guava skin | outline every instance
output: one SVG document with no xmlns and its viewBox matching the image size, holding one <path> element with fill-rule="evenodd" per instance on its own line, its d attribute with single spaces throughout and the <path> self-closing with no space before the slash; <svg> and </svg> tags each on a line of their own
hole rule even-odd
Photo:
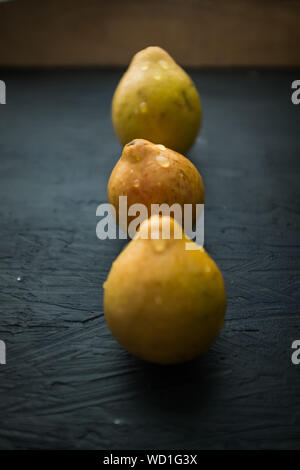
<svg viewBox="0 0 300 470">
<path fill-rule="evenodd" d="M 192 250 L 185 250 L 186 242 L 193 243 L 183 235 L 183 239 L 142 239 L 150 224 L 157 221 L 154 217 L 143 222 L 136 238 L 129 243 L 114 262 L 104 285 L 104 313 L 111 332 L 121 345 L 134 355 L 147 361 L 160 364 L 174 364 L 191 360 L 206 351 L 215 340 L 223 326 L 226 307 L 226 295 L 223 277 L 216 264 L 203 248 Z M 168 217 L 171 226 L 181 229 L 177 222 Z"/>
<path fill-rule="evenodd" d="M 204 187 L 200 173 L 190 161 L 180 154 L 161 145 L 156 145 L 144 139 L 136 139 L 125 145 L 121 157 L 112 171 L 108 184 L 108 201 L 115 207 L 117 219 L 119 222 L 119 196 L 127 196 L 128 208 L 134 204 L 143 204 L 147 209 L 146 219 L 152 214 L 152 204 L 166 204 L 170 207 L 174 204 L 179 204 L 182 212 L 180 223 L 184 222 L 184 204 L 190 204 L 193 212 L 192 224 L 196 222 L 196 205 L 204 203 Z M 126 231 L 130 222 L 134 219 L 134 215 L 127 217 L 127 213 L 123 216 L 124 224 L 122 228 Z"/>
<path fill-rule="evenodd" d="M 120 82 L 114 94 L 112 105 L 112 120 L 117 137 L 123 146 L 135 138 L 142 138 L 157 144 L 161 144 L 180 153 L 186 153 L 193 144 L 199 131 L 202 120 L 202 108 L 198 92 L 193 82 L 189 76 L 171 57 L 167 52 L 158 47 L 148 47 L 135 55 Z"/>
</svg>

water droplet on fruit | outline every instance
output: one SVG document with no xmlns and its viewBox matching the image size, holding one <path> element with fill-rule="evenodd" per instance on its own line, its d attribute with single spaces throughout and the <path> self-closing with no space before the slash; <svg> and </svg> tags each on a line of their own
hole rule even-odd
<svg viewBox="0 0 300 470">
<path fill-rule="evenodd" d="M 208 265 L 205 265 L 204 269 L 206 273 L 207 271 L 207 273 L 211 272 L 211 266 L 207 264 Z"/>
<path fill-rule="evenodd" d="M 158 147 L 159 149 L 164 151 L 165 149 L 166 151 L 166 147 L 164 145 L 160 144 L 156 145 L 157 149 Z"/>
<path fill-rule="evenodd" d="M 137 178 L 135 181 L 134 179 L 133 185 L 136 189 L 137 188 L 140 186 L 140 182 Z"/>
<path fill-rule="evenodd" d="M 146 102 L 141 102 L 139 106 L 140 108 L 141 113 L 145 114 L 146 112 L 147 114 L 148 108 Z"/>
<path fill-rule="evenodd" d="M 161 61 L 160 59 L 159 64 L 161 67 L 162 68 L 165 70 L 166 70 L 168 69 L 168 65 L 166 61 L 162 60 Z"/>
<path fill-rule="evenodd" d="M 149 68 L 148 64 L 146 64 L 142 66 L 141 69 L 143 71 L 149 70 L 147 69 Z"/>
<path fill-rule="evenodd" d="M 162 253 L 166 248 L 166 241 L 161 239 L 156 239 L 158 240 L 152 240 L 152 244 L 153 250 L 157 253 Z"/>
<path fill-rule="evenodd" d="M 160 74 L 156 74 L 152 77 L 156 80 L 160 80 L 161 79 L 161 75 Z"/>
<path fill-rule="evenodd" d="M 160 166 L 165 168 L 169 167 L 170 163 L 168 159 L 167 157 L 166 159 L 166 157 L 162 155 L 158 155 L 156 158 L 157 161 Z"/>
</svg>

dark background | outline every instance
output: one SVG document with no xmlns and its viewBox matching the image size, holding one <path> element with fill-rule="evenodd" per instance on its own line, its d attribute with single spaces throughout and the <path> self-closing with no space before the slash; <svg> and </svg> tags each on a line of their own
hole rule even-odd
<svg viewBox="0 0 300 470">
<path fill-rule="evenodd" d="M 300 448 L 300 366 L 291 364 L 292 342 L 300 338 L 299 304 L 300 300 L 300 216 L 299 209 L 300 107 L 291 103 L 291 82 L 300 78 L 299 69 L 285 69 L 283 65 L 298 66 L 296 22 L 299 2 L 230 2 L 225 15 L 218 2 L 188 2 L 186 13 L 176 10 L 179 2 L 164 7 L 166 31 L 164 36 L 158 19 L 150 17 L 147 31 L 140 26 L 126 41 L 126 28 L 116 37 L 108 25 L 106 35 L 86 18 L 102 18 L 103 24 L 115 26 L 127 12 L 106 9 L 107 17 L 95 14 L 96 3 L 89 1 L 85 13 L 63 1 L 61 13 L 46 2 L 38 10 L 36 1 L 17 2 L 0 3 L 0 77 L 7 85 L 7 105 L 0 105 L 0 336 L 7 346 L 7 365 L 0 365 L 0 449 L 224 449 Z M 228 302 L 225 326 L 217 341 L 205 355 L 186 365 L 163 367 L 148 364 L 134 358 L 121 348 L 108 331 L 103 314 L 102 286 L 112 263 L 126 242 L 117 240 L 99 241 L 96 236 L 96 207 L 107 200 L 106 187 L 110 173 L 122 152 L 111 126 L 110 107 L 113 92 L 125 69 L 111 69 L 109 65 L 125 64 L 134 52 L 152 42 L 155 35 L 162 40 L 154 43 L 166 47 L 180 63 L 196 66 L 213 65 L 215 69 L 189 70 L 201 95 L 204 113 L 204 125 L 195 145 L 188 155 L 203 176 L 206 192 L 205 225 L 205 247 L 224 273 Z M 194 16 L 205 23 L 210 46 L 202 48 L 198 38 L 187 56 L 192 38 L 186 33 L 180 41 L 175 31 L 197 31 L 189 22 Z M 65 65 L 80 66 L 86 64 L 103 68 L 64 70 Z M 221 65 L 244 65 L 244 69 L 221 69 Z M 110 63 L 103 51 L 115 50 Z M 134 15 L 137 6 L 134 0 L 128 10 Z M 74 15 L 82 26 L 71 27 Z M 262 70 L 260 65 L 282 67 Z M 229 23 L 235 10 L 234 27 Z M 64 67 L 41 69 L 46 65 Z M 147 18 L 139 6 L 138 14 Z M 99 52 L 87 56 L 87 50 Z"/>
<path fill-rule="evenodd" d="M 109 112 L 111 97 L 122 72 L 80 71 L 74 72 L 12 72 L 4 74 L 9 91 L 6 105 L 0 107 L 1 156 L 0 179 L 1 213 L 0 266 L 0 338 L 7 342 L 7 366 L 0 366 L 0 448 L 131 448 L 300 448 L 300 416 L 299 401 L 300 367 L 291 364 L 292 341 L 300 338 L 299 325 L 299 108 L 290 102 L 290 84 L 296 74 L 284 72 L 193 72 L 192 76 L 202 94 L 205 117 L 204 126 L 195 146 L 189 155 L 203 176 L 206 190 L 205 230 L 206 248 L 220 266 L 226 281 L 228 305 L 225 327 L 215 345 L 200 359 L 182 366 L 162 367 L 146 364 L 128 355 L 110 335 L 103 316 L 102 285 L 113 261 L 123 246 L 121 240 L 99 241 L 95 235 L 97 205 L 106 201 L 106 182 L 121 152 L 112 130 Z"/>
</svg>

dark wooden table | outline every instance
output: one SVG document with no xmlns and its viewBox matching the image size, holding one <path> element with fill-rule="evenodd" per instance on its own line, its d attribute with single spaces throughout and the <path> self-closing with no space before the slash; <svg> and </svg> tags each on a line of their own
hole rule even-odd
<svg viewBox="0 0 300 470">
<path fill-rule="evenodd" d="M 299 304 L 300 236 L 299 184 L 300 156 L 300 108 L 291 104 L 291 81 L 299 78 L 299 72 L 192 72 L 202 97 L 204 110 L 204 126 L 190 157 L 203 175 L 206 191 L 205 230 L 206 248 L 224 272 L 228 296 L 227 322 L 216 344 L 200 359 L 186 365 L 167 367 L 154 366 L 135 359 L 122 349 L 110 335 L 103 316 L 102 286 L 112 263 L 124 245 L 124 241 L 101 241 L 96 238 L 96 207 L 106 200 L 106 187 L 110 172 L 120 155 L 121 149 L 113 133 L 110 117 L 110 102 L 121 71 L 14 72 L 1 70 L 1 77 L 7 84 L 7 105 L 0 105 L 0 195 L 1 199 L 0 278 L 0 337 L 7 345 L 7 365 L 0 365 L 0 448 L 113 449 L 300 448 L 300 367 L 291 363 L 291 343 L 300 336 Z"/>
</svg>

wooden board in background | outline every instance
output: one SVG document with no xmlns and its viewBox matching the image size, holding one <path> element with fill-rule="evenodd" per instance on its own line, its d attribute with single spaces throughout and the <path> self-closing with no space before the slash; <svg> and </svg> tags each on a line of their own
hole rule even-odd
<svg viewBox="0 0 300 470">
<path fill-rule="evenodd" d="M 280 1 L 274 0 L 202 0 L 153 0 L 149 2 L 138 0 L 112 0 L 108 2 L 92 0 L 55 0 L 43 2 L 37 0 L 17 1 L 0 4 L 0 66 L 85 66 L 126 65 L 135 52 L 149 45 L 159 45 L 165 48 L 182 64 L 188 66 L 300 66 L 299 46 L 300 42 L 300 2 L 293 0 Z"/>
</svg>

